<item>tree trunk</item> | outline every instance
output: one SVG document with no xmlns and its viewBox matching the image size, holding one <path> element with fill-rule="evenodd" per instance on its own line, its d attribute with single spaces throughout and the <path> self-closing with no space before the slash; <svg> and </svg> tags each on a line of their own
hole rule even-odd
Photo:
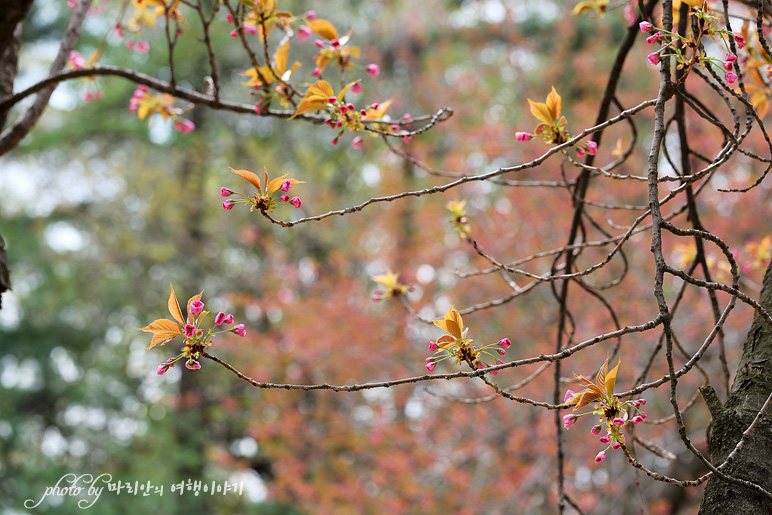
<svg viewBox="0 0 772 515">
<path fill-rule="evenodd" d="M 757 313 L 744 344 L 742 356 L 729 397 L 725 405 L 721 403 L 711 387 L 706 388 L 702 393 L 710 409 L 713 421 L 709 444 L 710 455 L 713 463 L 720 464 L 733 449 L 764 403 L 772 390 L 772 330 Z M 772 491 L 772 413 L 768 410 L 761 422 L 750 436 L 732 464 L 723 471 L 729 475 L 755 483 L 768 491 Z M 731 484 L 714 477 L 709 480 L 704 494 L 700 515 L 715 515 L 731 513 L 772 513 L 772 500 L 748 488 Z M 772 264 L 766 272 L 762 289 L 760 303 L 767 311 L 772 311 Z"/>
<path fill-rule="evenodd" d="M 22 21 L 32 4 L 32 0 L 25 0 L 17 2 L 3 2 L 0 12 L 0 98 L 12 95 L 14 79 L 17 73 L 18 55 L 21 44 Z M 0 234 L 0 309 L 2 305 L 2 293 L 11 288 L 10 276 L 5 248 L 5 242 Z M 7 117 L 8 111 L 0 111 L 0 132 L 2 132 Z"/>
</svg>

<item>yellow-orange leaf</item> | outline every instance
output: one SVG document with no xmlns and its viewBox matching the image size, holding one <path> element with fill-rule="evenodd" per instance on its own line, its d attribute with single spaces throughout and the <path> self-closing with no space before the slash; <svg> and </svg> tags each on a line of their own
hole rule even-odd
<svg viewBox="0 0 772 515">
<path fill-rule="evenodd" d="M 618 369 L 621 363 L 621 358 L 620 358 L 615 368 L 605 374 L 605 388 L 606 392 L 609 396 L 613 395 L 617 373 L 618 373 Z M 604 372 L 605 372 L 607 364 L 604 368 Z"/>
<path fill-rule="evenodd" d="M 139 330 L 150 332 L 176 332 L 177 334 L 181 334 L 182 330 L 180 326 L 175 322 L 171 320 L 167 319 L 159 319 L 152 322 L 147 326 Z"/>
<path fill-rule="evenodd" d="M 258 192 L 261 192 L 261 185 L 259 177 L 255 173 L 245 170 L 236 170 L 229 167 L 231 171 L 246 180 L 250 183 L 257 188 Z"/>
<path fill-rule="evenodd" d="M 150 346 L 145 349 L 151 349 L 151 348 L 157 344 L 174 338 L 182 334 L 182 330 L 180 326 L 172 320 L 164 319 L 160 319 L 150 323 L 150 324 L 140 330 L 154 333 Z"/>
<path fill-rule="evenodd" d="M 534 117 L 548 125 L 555 125 L 561 117 L 562 107 L 562 99 L 553 86 L 551 91 L 547 98 L 546 103 L 534 102 L 529 99 L 528 100 L 531 112 Z"/>
<path fill-rule="evenodd" d="M 331 61 L 332 57 L 326 53 L 320 53 L 316 58 L 315 63 L 316 61 L 316 65 L 322 72 L 326 68 L 327 64 Z"/>
<path fill-rule="evenodd" d="M 250 87 L 259 86 L 265 83 L 270 84 L 278 80 L 276 76 L 268 66 L 261 66 L 257 68 L 252 68 L 244 72 L 239 72 L 239 75 L 245 76 L 250 78 L 249 80 L 241 83 L 241 85 Z"/>
<path fill-rule="evenodd" d="M 448 335 L 444 335 L 439 338 L 436 341 L 437 346 L 444 349 L 450 348 L 455 341 L 455 340 L 452 336 Z"/>
<path fill-rule="evenodd" d="M 562 99 L 553 86 L 546 100 L 546 104 L 554 121 L 560 118 L 562 110 Z"/>
<path fill-rule="evenodd" d="M 366 115 L 362 118 L 368 120 L 382 119 L 393 102 L 394 100 L 390 99 L 382 103 L 381 103 L 377 109 L 367 108 Z"/>
<path fill-rule="evenodd" d="M 544 103 L 538 102 L 534 102 L 528 99 L 530 106 L 530 111 L 534 117 L 548 125 L 552 125 L 556 121 L 551 118 L 550 113 L 548 106 Z"/>
<path fill-rule="evenodd" d="M 442 320 L 437 320 L 433 321 L 434 324 L 443 330 L 449 333 L 459 340 L 461 337 L 461 333 L 460 329 L 456 323 L 451 320 L 444 319 Z"/>
<path fill-rule="evenodd" d="M 317 110 L 325 108 L 328 104 L 330 98 L 335 97 L 334 92 L 331 86 L 327 81 L 319 80 L 315 84 L 311 85 L 302 98 L 301 103 L 297 106 L 296 111 L 292 118 L 309 111 Z"/>
<path fill-rule="evenodd" d="M 160 333 L 155 333 L 153 337 L 149 346 L 144 350 L 149 350 L 159 343 L 164 344 L 176 337 L 180 333 L 162 332 L 158 332 Z"/>
<path fill-rule="evenodd" d="M 320 36 L 328 40 L 332 40 L 338 38 L 338 33 L 334 26 L 328 21 L 323 19 L 314 19 L 316 20 L 307 21 L 307 26 L 314 32 Z"/>
<path fill-rule="evenodd" d="M 463 332 L 464 327 L 462 319 L 459 312 L 452 305 L 444 317 L 447 319 L 449 319 L 455 322 L 459 328 L 460 331 Z"/>
<path fill-rule="evenodd" d="M 266 188 L 266 195 L 270 195 L 279 190 L 282 184 L 288 175 L 289 174 L 284 175 L 276 178 L 272 180 L 268 184 Z"/>
<path fill-rule="evenodd" d="M 275 57 L 275 67 L 281 76 L 286 72 L 288 58 L 289 48 L 289 39 L 284 45 L 277 50 Z"/>
<path fill-rule="evenodd" d="M 174 319 L 181 325 L 185 325 L 181 310 L 174 291 L 172 286 L 170 283 L 171 293 L 168 302 L 168 308 L 170 313 Z"/>
</svg>

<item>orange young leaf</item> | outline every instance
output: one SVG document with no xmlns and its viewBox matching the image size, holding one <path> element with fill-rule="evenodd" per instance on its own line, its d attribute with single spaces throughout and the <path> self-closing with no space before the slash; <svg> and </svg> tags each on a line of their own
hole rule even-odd
<svg viewBox="0 0 772 515">
<path fill-rule="evenodd" d="M 293 118 L 305 112 L 323 109 L 329 104 L 329 99 L 335 96 L 332 88 L 328 81 L 320 80 L 311 86 L 309 83 L 309 88 L 304 95 L 296 109 L 295 114 L 291 117 Z"/>
<path fill-rule="evenodd" d="M 278 80 L 276 76 L 268 66 L 260 66 L 257 68 L 252 68 L 244 72 L 239 72 L 239 75 L 245 76 L 251 78 L 247 81 L 240 84 L 249 87 L 260 86 L 265 83 L 270 84 Z"/>
<path fill-rule="evenodd" d="M 236 170 L 230 167 L 229 167 L 231 171 L 246 180 L 250 183 L 257 188 L 258 192 L 261 192 L 261 185 L 259 177 L 255 173 L 245 170 Z"/>
<path fill-rule="evenodd" d="M 456 340 L 452 336 L 448 335 L 443 335 L 435 341 L 439 348 L 446 349 L 452 346 L 452 345 Z"/>
<path fill-rule="evenodd" d="M 291 178 L 287 179 L 289 174 L 285 174 L 272 180 L 271 180 L 266 189 L 266 194 L 271 195 L 275 192 L 279 190 L 281 186 L 285 181 L 289 181 L 291 186 L 298 184 L 306 183 L 303 181 L 299 181 Z"/>
<path fill-rule="evenodd" d="M 320 36 L 328 40 L 332 40 L 338 38 L 338 33 L 334 26 L 328 21 L 323 19 L 314 19 L 306 22 L 307 26 L 314 32 Z"/>
<path fill-rule="evenodd" d="M 366 114 L 362 119 L 367 120 L 382 119 L 393 102 L 394 100 L 390 99 L 378 105 L 378 109 L 374 109 L 371 107 L 367 109 Z"/>
<path fill-rule="evenodd" d="M 607 362 L 604 366 L 605 378 L 605 388 L 607 395 L 612 396 L 614 392 L 615 382 L 619 367 L 621 363 L 621 357 L 617 363 L 616 367 L 609 372 L 607 372 Z"/>
<path fill-rule="evenodd" d="M 150 345 L 146 350 L 150 349 L 159 343 L 168 341 L 182 334 L 182 328 L 175 322 L 168 319 L 159 319 L 152 322 L 147 326 L 139 330 L 147 332 L 152 332 L 154 335 Z"/>
<path fill-rule="evenodd" d="M 528 99 L 530 106 L 530 111 L 534 117 L 548 125 L 552 125 L 555 121 L 550 118 L 550 112 L 548 106 L 544 103 L 538 102 L 534 102 Z"/>
<path fill-rule="evenodd" d="M 172 286 L 170 283 L 171 293 L 168 302 L 168 308 L 170 313 L 174 319 L 181 325 L 185 325 L 181 310 L 174 291 Z"/>
<path fill-rule="evenodd" d="M 463 332 L 463 322 L 459 313 L 452 305 L 442 320 L 434 320 L 433 323 L 438 327 L 449 333 L 458 340 L 462 338 Z"/>
<path fill-rule="evenodd" d="M 554 120 L 558 120 L 561 116 L 562 108 L 562 99 L 553 86 L 552 87 L 551 91 L 547 97 L 546 104 L 549 109 Z"/>
<path fill-rule="evenodd" d="M 532 115 L 541 121 L 548 125 L 555 125 L 560 118 L 562 107 L 562 100 L 553 86 L 551 91 L 547 98 L 546 103 L 534 102 L 528 98 Z"/>
<path fill-rule="evenodd" d="M 276 51 L 275 58 L 275 68 L 281 76 L 285 73 L 287 65 L 289 49 L 289 40 L 285 44 Z"/>
</svg>

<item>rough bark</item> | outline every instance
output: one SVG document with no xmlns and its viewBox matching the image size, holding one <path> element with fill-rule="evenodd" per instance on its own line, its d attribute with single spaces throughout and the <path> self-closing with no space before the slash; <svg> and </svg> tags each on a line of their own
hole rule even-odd
<svg viewBox="0 0 772 515">
<path fill-rule="evenodd" d="M 22 22 L 32 4 L 32 0 L 12 1 L 7 0 L 0 3 L 0 98 L 10 96 L 13 91 L 13 85 L 18 67 L 18 55 L 21 44 L 21 38 Z M 10 275 L 5 248 L 5 242 L 0 234 L 0 309 L 2 305 L 2 294 L 11 288 Z M 7 118 L 8 110 L 0 111 L 0 131 L 2 131 Z"/>
<path fill-rule="evenodd" d="M 723 406 L 712 388 L 708 387 L 702 393 L 710 409 L 713 421 L 709 444 L 710 455 L 713 463 L 720 464 L 734 448 L 772 391 L 772 328 L 757 314 L 749 331 L 732 389 L 726 402 Z M 731 465 L 724 470 L 729 475 L 755 483 L 772 492 L 772 413 L 768 410 L 761 422 L 746 441 L 745 445 Z M 707 484 L 700 511 L 700 515 L 715 515 L 731 513 L 772 513 L 772 500 L 747 488 L 729 484 L 717 478 L 712 478 Z M 772 265 L 766 270 L 760 302 L 767 311 L 772 310 Z"/>
</svg>

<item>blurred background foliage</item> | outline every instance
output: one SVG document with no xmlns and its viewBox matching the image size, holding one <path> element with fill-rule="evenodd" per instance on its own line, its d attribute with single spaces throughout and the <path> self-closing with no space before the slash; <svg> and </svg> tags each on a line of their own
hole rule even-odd
<svg viewBox="0 0 772 515">
<path fill-rule="evenodd" d="M 0 511 L 20 514 L 25 499 L 37 499 L 65 473 L 110 473 L 116 479 L 166 485 L 163 497 L 104 493 L 94 509 L 105 514 L 133 512 L 210 513 L 554 513 L 552 413 L 498 399 L 482 404 L 453 403 L 443 396 L 474 398 L 490 393 L 475 382 L 459 381 L 353 393 L 260 391 L 207 360 L 197 373 L 175 367 L 162 377 L 155 374 L 157 364 L 176 354 L 176 344 L 145 352 L 150 337 L 137 329 L 164 315 L 170 282 L 183 299 L 202 290 L 208 310 L 231 312 L 247 326 L 247 338 L 217 337 L 212 351 L 258 381 L 351 384 L 422 374 L 427 344 L 438 332 L 408 316 L 396 302 L 373 304 L 371 276 L 392 269 L 416 287 L 408 299 L 424 317 L 439 317 L 452 302 L 461 307 L 508 295 L 506 284 L 485 276 L 459 280 L 454 270 L 486 266 L 452 231 L 444 205 L 449 199 L 468 198 L 473 235 L 486 249 L 513 259 L 564 244 L 571 213 L 569 192 L 473 183 L 446 194 L 375 205 L 355 215 L 282 229 L 241 208 L 223 212 L 218 188 L 245 189 L 227 166 L 289 174 L 307 183 L 295 187 L 304 204 L 300 212 L 278 209 L 279 218 L 327 212 L 377 196 L 442 183 L 395 157 L 376 139 L 367 138 L 363 150 L 352 149 L 350 134 L 334 147 L 327 127 L 196 109 L 191 115 L 197 130 L 182 136 L 157 119 L 148 126 L 127 110 L 134 85 L 117 78 L 99 78 L 104 100 L 83 104 L 84 81 L 61 84 L 38 127 L 3 162 L 0 172 L 0 232 L 7 241 L 14 291 L 4 296 L 0 320 Z M 312 8 L 345 32 L 351 27 L 365 63 L 378 62 L 382 75 L 364 80 L 363 104 L 393 98 L 392 115 L 432 113 L 445 104 L 456 110 L 452 119 L 403 147 L 441 169 L 473 174 L 533 158 L 544 150 L 542 143 L 515 144 L 514 131 L 533 129 L 525 98 L 543 100 L 552 84 L 562 93 L 570 131 L 592 125 L 607 70 L 626 25 L 619 8 L 603 19 L 570 19 L 561 1 L 333 1 L 318 3 L 281 1 L 282 8 L 298 14 Z M 485 344 L 509 336 L 514 357 L 553 351 L 557 309 L 548 285 L 542 285 L 514 304 L 469 315 L 470 336 Z M 621 493 L 634 484 L 634 471 L 620 458 L 594 467 L 590 456 L 596 452 L 577 432 L 566 435 L 571 449 L 567 469 L 568 493 L 592 513 L 635 511 L 641 500 Z M 64 2 L 37 0 L 27 21 L 17 91 L 43 75 L 70 13 Z M 625 287 L 608 293 L 623 326 L 651 314 L 648 239 L 634 238 Z M 742 217 L 734 199 L 707 192 L 701 198 L 708 212 L 702 223 L 720 233 L 731 228 L 735 247 L 766 233 L 769 207 L 759 200 L 756 216 Z M 112 36 L 103 60 L 164 78 L 170 76 L 160 31 L 154 32 L 149 55 L 134 54 Z M 235 50 L 223 18 L 215 39 L 227 97 L 250 103 L 237 72 L 250 67 Z M 177 47 L 178 81 L 200 90 L 207 58 L 194 22 Z M 626 69 L 619 100 L 627 107 L 656 94 L 657 76 L 646 69 L 643 47 Z M 576 289 L 575 340 L 615 328 L 607 310 Z M 172 495 L 170 485 L 186 480 L 244 481 L 245 495 Z M 77 49 L 86 57 L 99 44 L 111 17 L 95 16 L 87 21 Z M 590 374 L 615 346 L 613 342 L 570 359 L 563 370 Z M 645 191 L 615 184 L 592 198 L 645 204 Z M 549 370 L 518 394 L 548 400 L 552 374 Z M 682 331 L 696 338 L 711 313 L 696 304 Z M 81 513 L 71 498 L 48 498 L 38 512 Z M 664 447 L 678 438 L 670 426 L 651 426 L 646 436 Z M 740 316 L 726 329 L 729 344 L 741 341 L 749 313 L 740 307 Z M 560 180 L 564 171 L 554 163 L 516 178 Z M 631 350 L 618 384 L 629 384 L 643 365 Z M 528 367 L 498 376 L 501 386 L 517 383 L 537 368 Z M 313 44 L 291 43 L 308 75 Z M 670 495 L 659 485 L 643 485 L 652 507 Z M 601 154 L 608 157 L 617 137 L 630 138 L 622 127 L 608 132 Z M 722 180 L 743 182 L 752 172 L 739 163 Z M 644 135 L 629 170 L 643 164 L 648 141 Z M 625 337 L 626 345 L 653 343 L 654 335 Z M 649 400 L 653 410 L 668 408 L 665 396 Z M 631 214 L 614 212 L 615 223 L 629 223 Z M 701 405 L 689 415 L 707 420 Z M 687 508 L 700 493 L 687 491 Z M 119 4 L 103 2 L 109 14 Z"/>
</svg>

